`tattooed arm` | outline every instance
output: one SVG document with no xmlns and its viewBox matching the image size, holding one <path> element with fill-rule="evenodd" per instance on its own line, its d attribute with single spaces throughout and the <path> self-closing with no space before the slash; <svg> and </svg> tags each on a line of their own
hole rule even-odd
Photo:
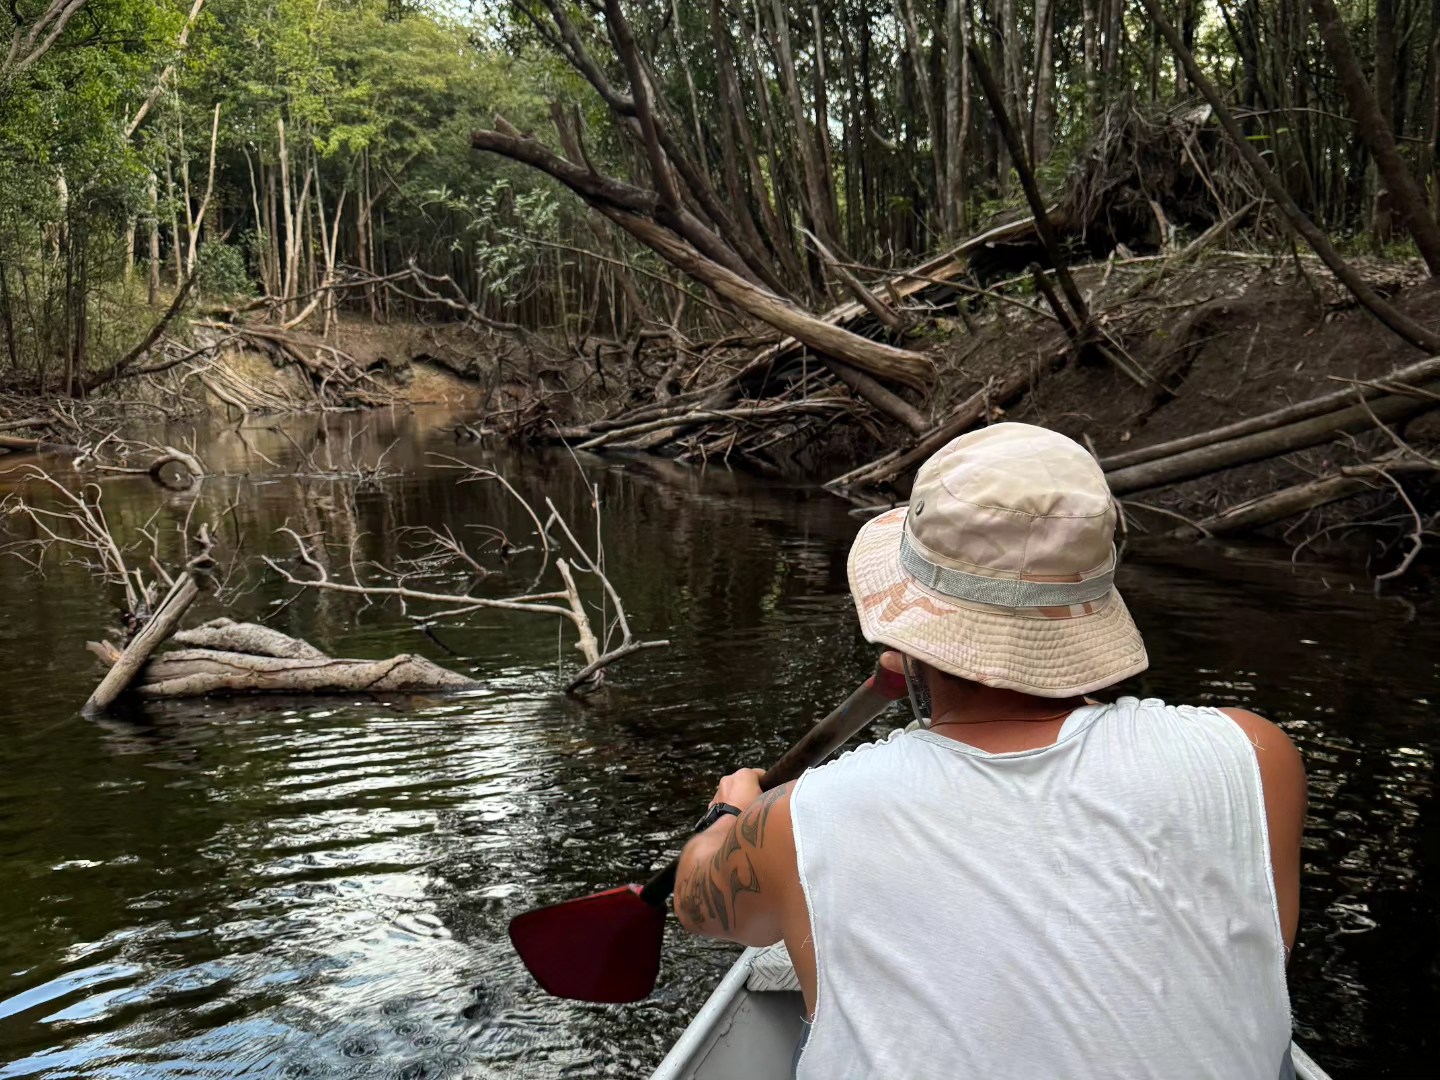
<svg viewBox="0 0 1440 1080">
<path fill-rule="evenodd" d="M 681 854 L 673 905 L 680 922 L 691 932 L 750 945 L 769 945 L 782 937 L 782 918 L 798 887 L 793 837 L 790 826 L 789 799 L 792 783 L 761 794 L 758 785 L 761 769 L 744 769 L 723 779 L 714 799 L 743 808 L 740 816 L 727 815 L 690 841 Z"/>
</svg>

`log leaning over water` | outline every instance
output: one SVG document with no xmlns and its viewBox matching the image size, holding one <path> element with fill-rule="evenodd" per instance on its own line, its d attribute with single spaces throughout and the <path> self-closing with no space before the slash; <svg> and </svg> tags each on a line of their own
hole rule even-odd
<svg viewBox="0 0 1440 1080">
<path fill-rule="evenodd" d="M 1314 398 L 1204 432 L 1104 457 L 1100 461 L 1102 468 L 1108 473 L 1249 434 L 1271 430 L 1282 425 L 1323 415 L 1356 404 L 1356 393 L 1367 399 L 1376 398 L 1401 387 L 1413 387 L 1440 377 L 1440 356 L 1420 361 L 1377 378 L 1370 384 Z"/>
<path fill-rule="evenodd" d="M 1233 535 L 1251 531 L 1352 496 L 1382 486 L 1382 474 L 1433 472 L 1433 467 L 1425 462 L 1396 460 L 1395 454 L 1356 466 L 1345 466 L 1330 474 L 1257 497 L 1195 523 L 1204 534 L 1212 536 Z"/>
<path fill-rule="evenodd" d="M 538 140 L 519 133 L 501 117 L 495 117 L 496 130 L 472 132 L 472 147 L 536 167 L 571 189 L 585 201 L 647 247 L 733 305 L 821 353 L 850 364 L 873 375 L 918 388 L 925 387 L 933 375 L 933 364 L 923 354 L 873 341 L 841 327 L 838 322 L 813 316 L 759 283 L 740 258 L 711 231 L 685 211 L 664 205 L 656 193 L 595 172 L 556 154 Z"/>
<path fill-rule="evenodd" d="M 1317 445 L 1339 436 L 1374 428 L 1376 420 L 1389 424 L 1406 420 L 1437 407 L 1437 400 L 1388 394 L 1367 403 L 1337 410 L 1315 417 L 1231 439 L 1106 473 L 1112 492 L 1118 496 L 1175 483 Z"/>
</svg>

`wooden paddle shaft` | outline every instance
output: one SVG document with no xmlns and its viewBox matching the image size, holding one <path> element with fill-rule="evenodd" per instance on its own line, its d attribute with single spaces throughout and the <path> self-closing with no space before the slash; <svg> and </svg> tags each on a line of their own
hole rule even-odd
<svg viewBox="0 0 1440 1080">
<path fill-rule="evenodd" d="M 853 736 L 869 724 L 893 701 L 905 694 L 904 676 L 877 666 L 876 672 L 863 683 L 832 712 L 813 727 L 782 756 L 760 779 L 761 790 L 766 791 L 796 779 L 809 768 L 823 761 Z M 679 860 L 677 856 L 639 890 L 639 898 L 655 906 L 663 906 L 673 891 Z"/>
</svg>

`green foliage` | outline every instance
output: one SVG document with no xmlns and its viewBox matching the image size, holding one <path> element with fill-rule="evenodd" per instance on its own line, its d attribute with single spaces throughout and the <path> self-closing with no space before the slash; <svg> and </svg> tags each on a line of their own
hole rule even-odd
<svg viewBox="0 0 1440 1080">
<path fill-rule="evenodd" d="M 558 202 L 551 191 L 538 187 L 517 192 L 510 180 L 502 178 L 494 181 L 478 195 L 468 196 L 444 189 L 433 192 L 424 206 L 442 211 L 458 220 L 461 232 L 451 241 L 455 249 L 469 248 L 479 270 L 479 286 L 483 294 L 503 301 L 515 299 L 526 276 L 537 268 L 547 249 L 534 241 L 557 237 L 560 214 Z"/>
<path fill-rule="evenodd" d="M 200 246 L 197 252 L 196 287 L 202 295 L 219 299 L 234 299 L 254 296 L 255 286 L 248 272 L 244 253 L 240 247 L 224 243 L 207 243 Z"/>
</svg>

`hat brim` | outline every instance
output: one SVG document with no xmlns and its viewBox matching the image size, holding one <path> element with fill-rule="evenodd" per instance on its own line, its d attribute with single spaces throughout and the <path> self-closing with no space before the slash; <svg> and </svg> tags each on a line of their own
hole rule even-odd
<svg viewBox="0 0 1440 1080">
<path fill-rule="evenodd" d="M 1116 589 L 1097 600 L 1077 607 L 1057 609 L 1012 609 L 957 600 L 920 584 L 900 564 L 900 541 L 908 510 L 902 506 L 865 524 L 852 546 L 848 562 L 849 582 L 865 639 L 894 648 L 952 674 L 984 684 L 1044 697 L 1064 698 L 1093 692 L 1147 669 L 1148 659 L 1140 634 Z"/>
</svg>

